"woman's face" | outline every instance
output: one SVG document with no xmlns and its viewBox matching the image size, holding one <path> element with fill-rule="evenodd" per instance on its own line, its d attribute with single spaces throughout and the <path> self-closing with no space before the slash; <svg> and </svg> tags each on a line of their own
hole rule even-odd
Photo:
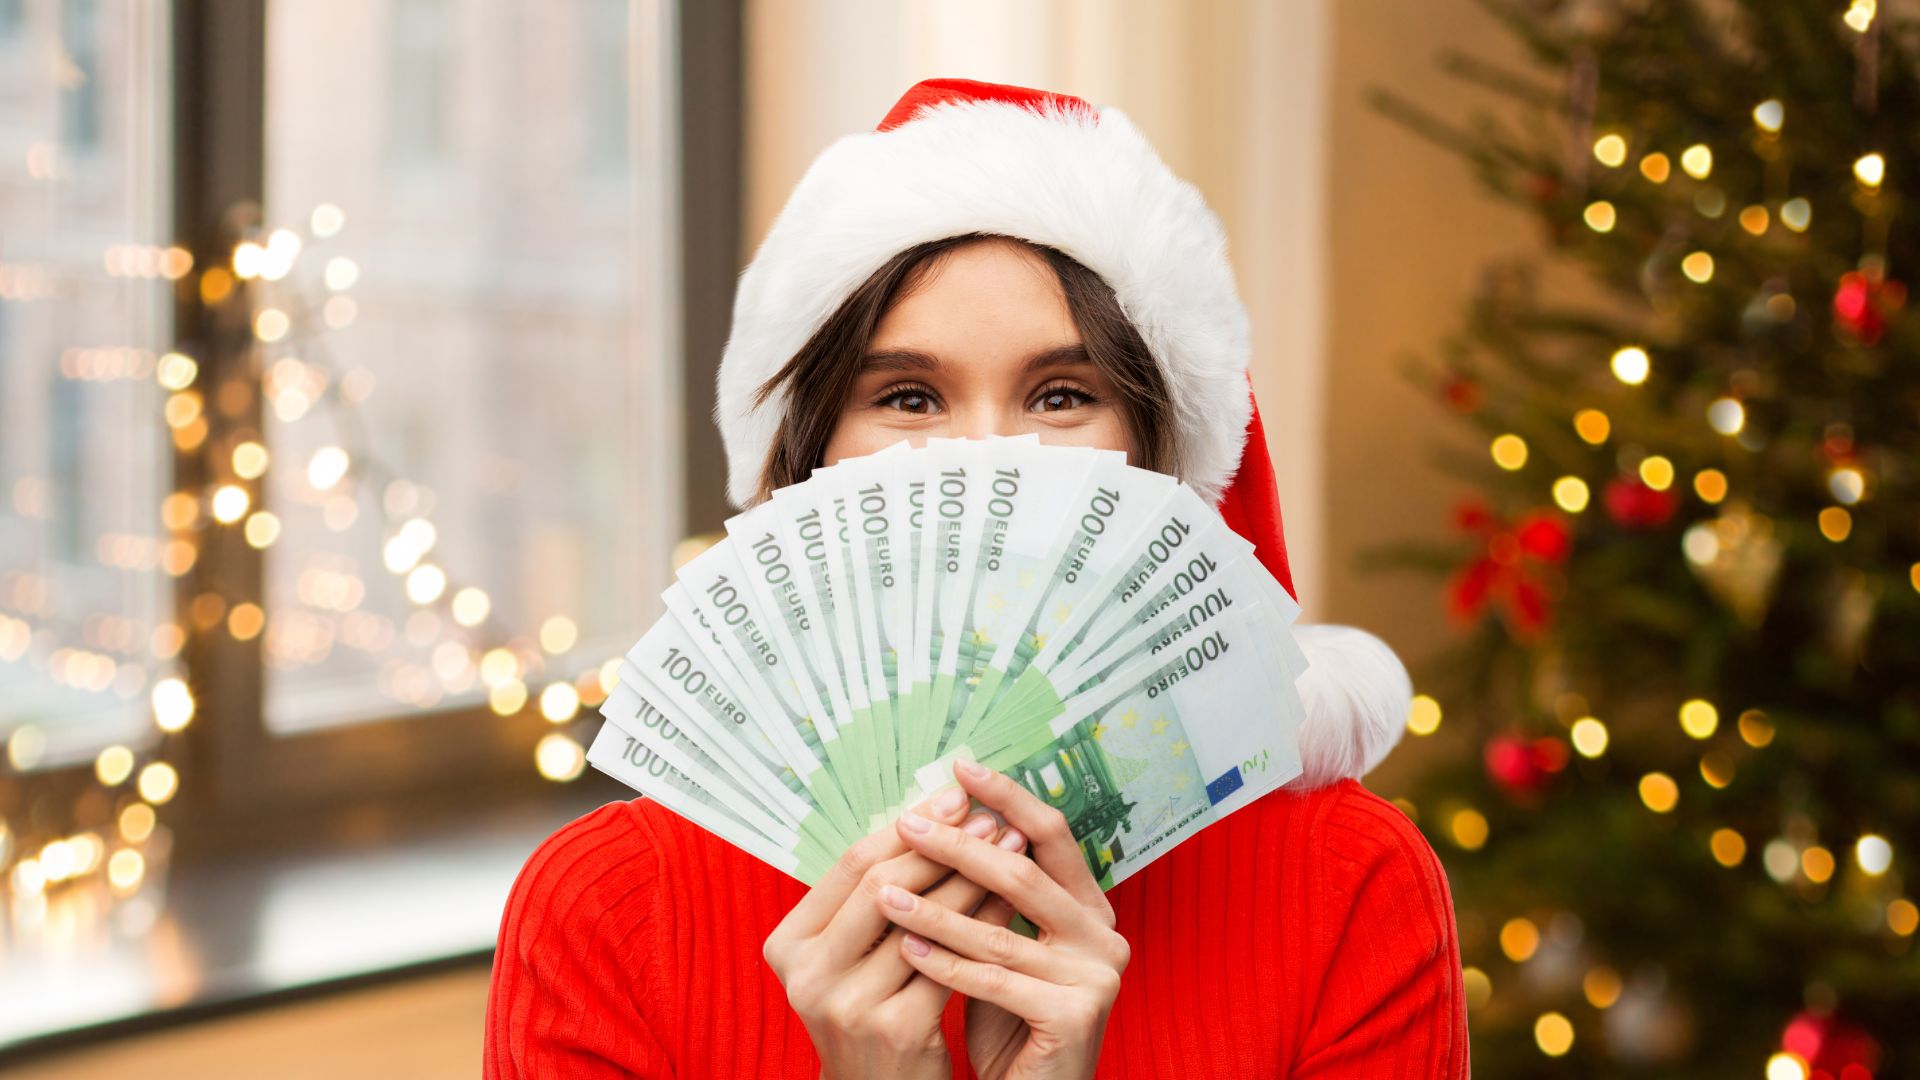
<svg viewBox="0 0 1920 1080">
<path fill-rule="evenodd" d="M 1035 432 L 1043 443 L 1121 450 L 1136 457 L 1129 426 L 1112 386 L 1080 349 L 1081 340 L 1054 272 L 1041 256 L 1016 243 L 985 239 L 949 251 L 944 262 L 881 318 L 825 450 L 823 464 L 875 452 L 904 438 L 919 447 L 927 436 L 974 438 Z"/>
</svg>

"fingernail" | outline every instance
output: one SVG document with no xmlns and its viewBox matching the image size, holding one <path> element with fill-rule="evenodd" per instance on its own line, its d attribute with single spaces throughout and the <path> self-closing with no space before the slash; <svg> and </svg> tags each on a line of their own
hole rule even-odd
<svg viewBox="0 0 1920 1080">
<path fill-rule="evenodd" d="M 908 911 L 913 909 L 915 902 L 915 898 L 904 890 L 896 886 L 889 884 L 883 889 L 882 898 L 888 905 L 899 910 Z"/>
<path fill-rule="evenodd" d="M 983 778 L 988 775 L 988 770 L 977 762 L 967 759 L 957 759 L 955 763 L 956 769 L 970 777 L 977 779 Z"/>
<path fill-rule="evenodd" d="M 967 820 L 962 827 L 963 831 L 978 838 L 987 838 L 995 829 L 996 823 L 992 815 L 982 814 L 977 814 Z"/>
<path fill-rule="evenodd" d="M 930 944 L 924 939 L 912 933 L 907 933 L 903 939 L 907 949 L 916 956 L 926 956 L 930 951 Z"/>
<path fill-rule="evenodd" d="M 931 822 L 916 813 L 909 811 L 902 814 L 900 821 L 909 831 L 916 833 L 926 833 L 931 828 Z"/>
<path fill-rule="evenodd" d="M 1025 836 L 1017 829 L 1009 828 L 998 842 L 998 847 L 1011 851 L 1018 851 L 1025 843 Z"/>
<path fill-rule="evenodd" d="M 944 817 L 949 817 L 961 811 L 970 799 L 965 791 L 954 789 L 938 795 L 933 802 L 932 809 L 938 814 Z"/>
</svg>

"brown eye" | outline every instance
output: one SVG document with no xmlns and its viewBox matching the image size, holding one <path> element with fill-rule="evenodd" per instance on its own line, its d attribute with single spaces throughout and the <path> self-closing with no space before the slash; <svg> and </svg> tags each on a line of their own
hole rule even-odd
<svg viewBox="0 0 1920 1080">
<path fill-rule="evenodd" d="M 930 414 L 938 411 L 938 405 L 930 393 L 918 388 L 906 387 L 891 391 L 880 398 L 877 403 L 882 407 L 919 415 Z"/>
<path fill-rule="evenodd" d="M 1081 407 L 1093 401 L 1091 395 L 1072 387 L 1056 386 L 1042 391 L 1035 403 L 1038 411 L 1057 411 Z"/>
</svg>

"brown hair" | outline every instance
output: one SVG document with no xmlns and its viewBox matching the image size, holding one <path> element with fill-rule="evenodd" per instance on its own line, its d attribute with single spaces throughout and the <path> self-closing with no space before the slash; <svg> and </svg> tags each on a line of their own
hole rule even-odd
<svg viewBox="0 0 1920 1080">
<path fill-rule="evenodd" d="M 764 464 L 755 503 L 765 500 L 772 490 L 804 481 L 821 462 L 875 329 L 892 305 L 912 291 L 948 253 L 970 243 L 990 239 L 1016 242 L 1041 255 L 1052 266 L 1085 349 L 1097 369 L 1111 382 L 1137 450 L 1135 465 L 1161 472 L 1176 472 L 1176 455 L 1166 382 L 1142 337 L 1122 310 L 1111 287 L 1093 271 L 1056 248 L 1001 234 L 974 232 L 921 243 L 892 257 L 861 284 L 792 358 L 755 391 L 754 407 L 760 407 L 786 386 L 788 405 Z"/>
</svg>

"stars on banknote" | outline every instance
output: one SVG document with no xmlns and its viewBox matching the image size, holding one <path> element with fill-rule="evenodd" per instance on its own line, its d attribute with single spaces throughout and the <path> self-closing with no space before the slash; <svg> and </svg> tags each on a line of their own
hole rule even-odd
<svg viewBox="0 0 1920 1080">
<path fill-rule="evenodd" d="M 990 637 L 987 631 L 983 628 L 976 628 L 971 634 L 973 641 L 976 646 L 983 646 L 990 643 Z"/>
<path fill-rule="evenodd" d="M 1054 614 L 1055 621 L 1062 624 L 1066 623 L 1073 613 L 1073 605 L 1069 603 L 1063 602 L 1057 605 Z"/>
<path fill-rule="evenodd" d="M 1174 777 L 1172 781 L 1172 785 L 1176 790 L 1183 791 L 1190 785 L 1190 776 L 1183 773 Z"/>
<path fill-rule="evenodd" d="M 1152 734 L 1157 735 L 1165 733 L 1168 726 L 1168 721 L 1163 717 L 1156 717 L 1152 725 Z"/>
<path fill-rule="evenodd" d="M 1189 745 L 1183 738 L 1175 742 L 1171 748 L 1171 753 L 1173 757 L 1178 758 L 1182 757 L 1189 748 Z"/>
<path fill-rule="evenodd" d="M 1136 725 L 1139 719 L 1139 715 L 1137 711 L 1132 709 L 1128 709 L 1121 715 L 1120 722 L 1123 729 L 1132 730 Z"/>
<path fill-rule="evenodd" d="M 1108 729 L 1104 723 L 1096 723 L 1091 732 L 1093 738 L 1104 743 L 1105 736 Z"/>
<path fill-rule="evenodd" d="M 1007 605 L 1007 600 L 1004 594 L 997 592 L 990 592 L 986 598 L 985 603 L 989 610 L 996 613 L 1001 612 Z"/>
<path fill-rule="evenodd" d="M 1018 572 L 1016 579 L 1017 587 L 1022 591 L 1030 591 L 1035 584 L 1037 576 L 1034 570 L 1025 569 Z"/>
</svg>

